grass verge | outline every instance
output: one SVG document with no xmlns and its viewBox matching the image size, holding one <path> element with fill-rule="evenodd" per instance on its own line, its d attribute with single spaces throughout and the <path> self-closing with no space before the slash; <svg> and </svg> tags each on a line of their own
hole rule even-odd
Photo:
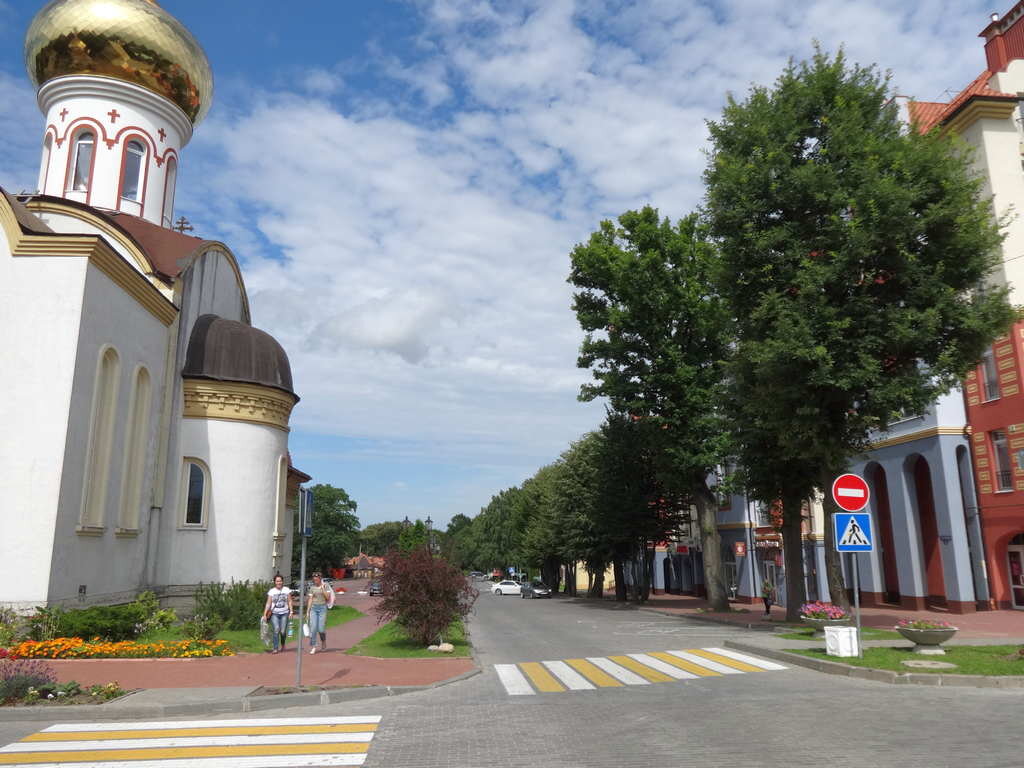
<svg viewBox="0 0 1024 768">
<path fill-rule="evenodd" d="M 470 648 L 462 622 L 457 620 L 449 627 L 445 640 L 455 646 L 452 654 L 443 654 L 429 651 L 418 643 L 408 638 L 396 622 L 391 622 L 383 626 L 373 634 L 365 638 L 347 651 L 348 654 L 382 658 L 411 658 L 466 657 L 470 656 Z"/>
<path fill-rule="evenodd" d="M 261 653 L 267 650 L 260 638 L 258 626 L 250 630 L 223 630 L 214 638 L 227 640 L 230 647 L 236 653 Z M 347 605 L 337 605 L 327 612 L 326 624 L 329 629 L 365 615 L 356 609 Z M 181 626 L 175 626 L 165 630 L 157 630 L 147 633 L 137 639 L 141 642 L 172 642 L 184 639 Z"/>
<path fill-rule="evenodd" d="M 901 635 L 895 631 L 870 628 L 862 628 L 862 640 L 894 640 L 901 639 Z M 796 640 L 803 640 L 821 642 L 822 638 L 813 636 L 814 632 L 813 627 L 780 634 L 776 636 L 783 639 Z"/>
<path fill-rule="evenodd" d="M 816 659 L 844 663 L 854 666 L 903 672 L 998 676 L 1011 675 L 1024 675 L 1024 657 L 1017 654 L 1020 646 L 1010 645 L 993 646 L 945 646 L 946 653 L 942 656 L 929 656 L 914 653 L 911 649 L 897 648 L 864 648 L 864 658 L 839 658 L 827 655 L 823 649 L 785 649 L 789 652 Z M 907 667 L 900 663 L 907 660 L 929 660 L 940 661 L 957 665 L 957 669 L 933 670 Z"/>
</svg>

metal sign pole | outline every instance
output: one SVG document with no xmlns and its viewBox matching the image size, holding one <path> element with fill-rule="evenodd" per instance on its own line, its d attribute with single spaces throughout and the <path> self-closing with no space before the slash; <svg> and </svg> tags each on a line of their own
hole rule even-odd
<svg viewBox="0 0 1024 768">
<path fill-rule="evenodd" d="M 861 631 L 861 622 L 859 592 L 859 560 L 858 553 L 855 552 L 850 554 L 853 561 L 853 575 L 854 595 L 855 615 L 857 638 L 858 657 L 863 659 L 863 653 Z"/>
<path fill-rule="evenodd" d="M 302 641 L 303 611 L 305 599 L 305 574 L 307 538 L 306 533 L 309 513 L 307 492 L 304 488 L 299 490 L 299 518 L 298 533 L 301 537 L 300 582 L 300 591 L 298 613 L 298 625 L 296 635 L 296 688 L 301 690 L 301 678 L 303 647 Z"/>
</svg>

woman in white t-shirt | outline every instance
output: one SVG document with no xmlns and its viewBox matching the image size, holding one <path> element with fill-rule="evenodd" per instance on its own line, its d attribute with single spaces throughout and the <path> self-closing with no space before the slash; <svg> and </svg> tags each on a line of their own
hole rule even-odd
<svg viewBox="0 0 1024 768">
<path fill-rule="evenodd" d="M 287 634 L 288 619 L 293 615 L 293 607 L 291 590 L 283 587 L 283 577 L 279 574 L 274 577 L 274 587 L 268 591 L 264 614 L 272 623 L 273 653 L 279 653 L 284 645 Z"/>
</svg>

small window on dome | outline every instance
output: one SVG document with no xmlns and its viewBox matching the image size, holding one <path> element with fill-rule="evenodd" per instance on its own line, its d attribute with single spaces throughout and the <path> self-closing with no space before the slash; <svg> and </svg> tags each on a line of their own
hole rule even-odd
<svg viewBox="0 0 1024 768">
<path fill-rule="evenodd" d="M 143 179 L 142 173 L 145 154 L 145 149 L 141 142 L 137 140 L 128 141 L 125 151 L 121 198 L 134 201 L 140 201 Z"/>
<path fill-rule="evenodd" d="M 88 192 L 90 179 L 95 140 L 94 134 L 85 130 L 76 137 L 72 156 L 74 165 L 71 177 L 70 190 Z"/>
</svg>

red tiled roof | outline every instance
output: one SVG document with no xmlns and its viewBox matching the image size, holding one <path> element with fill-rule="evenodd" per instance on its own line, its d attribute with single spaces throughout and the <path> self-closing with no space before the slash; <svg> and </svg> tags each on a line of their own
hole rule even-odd
<svg viewBox="0 0 1024 768">
<path fill-rule="evenodd" d="M 191 236 L 166 228 L 132 215 L 119 212 L 104 212 L 103 213 L 131 235 L 142 247 L 156 271 L 163 275 L 174 277 L 182 271 L 182 261 L 196 252 L 206 241 L 201 238 Z"/>
<path fill-rule="evenodd" d="M 988 87 L 988 82 L 994 73 L 989 70 L 985 70 L 951 101 L 947 103 L 937 102 L 912 102 L 908 104 L 911 119 L 921 133 L 926 133 L 935 126 L 946 121 L 962 108 L 967 102 L 976 97 L 1007 99 L 1017 100 L 1017 95 L 996 91 Z"/>
</svg>

